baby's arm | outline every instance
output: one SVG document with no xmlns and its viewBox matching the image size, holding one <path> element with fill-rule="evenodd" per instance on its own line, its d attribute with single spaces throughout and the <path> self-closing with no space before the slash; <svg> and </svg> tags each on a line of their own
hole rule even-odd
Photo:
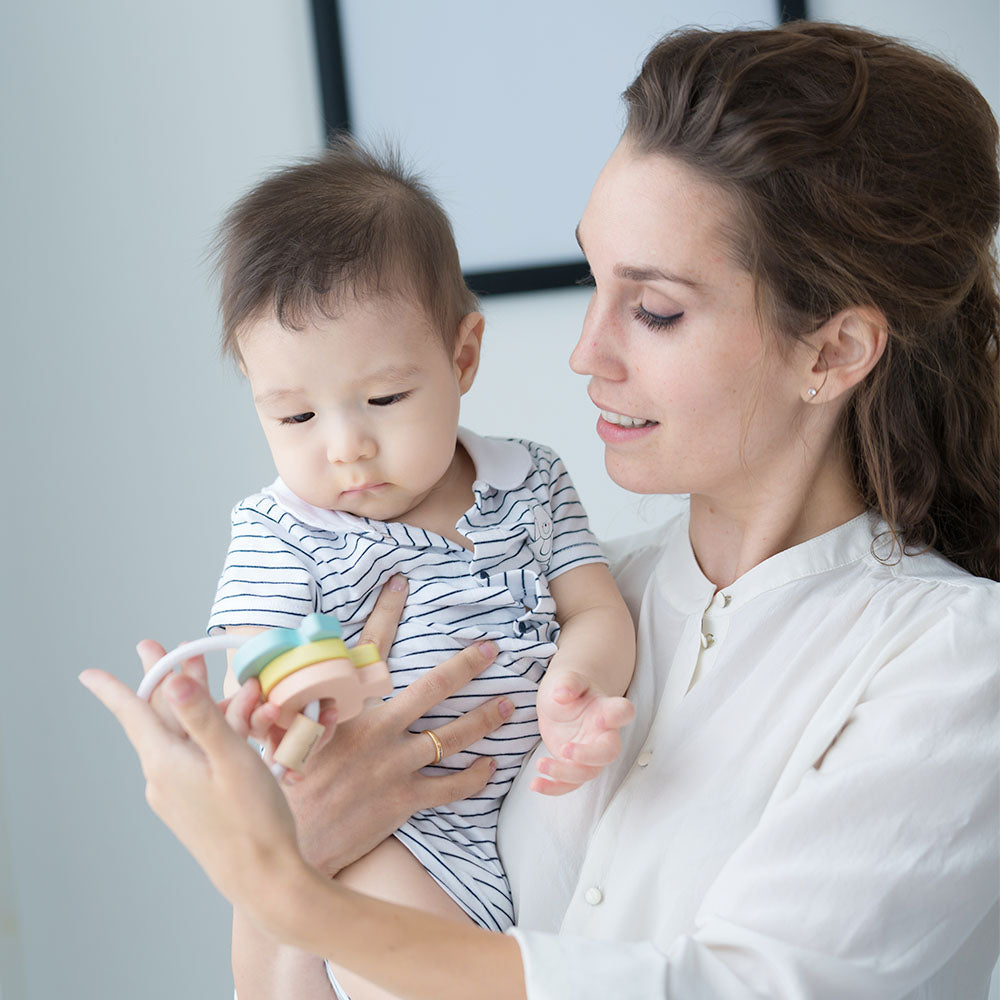
<svg viewBox="0 0 1000 1000">
<path fill-rule="evenodd" d="M 552 757 L 539 760 L 538 768 L 547 778 L 535 778 L 531 788 L 546 794 L 563 794 L 599 774 L 601 769 L 616 758 L 620 749 L 619 729 L 633 719 L 634 707 L 623 697 L 635 667 L 635 633 L 632 619 L 607 567 L 596 563 L 569 570 L 552 580 L 550 586 L 561 630 L 557 648 L 539 688 L 537 705 L 541 735 Z"/>
</svg>

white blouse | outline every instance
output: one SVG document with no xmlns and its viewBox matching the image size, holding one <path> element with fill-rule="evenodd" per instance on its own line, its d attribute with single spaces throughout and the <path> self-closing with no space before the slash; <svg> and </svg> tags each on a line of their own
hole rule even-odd
<svg viewBox="0 0 1000 1000">
<path fill-rule="evenodd" d="M 872 552 L 877 522 L 867 514 L 762 563 L 719 593 L 701 572 L 690 548 L 686 511 L 657 531 L 609 548 L 618 581 L 638 623 L 638 669 L 629 693 L 638 708 L 619 760 L 597 780 L 570 795 L 552 799 L 529 792 L 535 765 L 530 760 L 501 811 L 500 849 L 513 889 L 529 1000 L 731 1000 L 760 996 L 778 1000 L 962 1000 L 985 997 L 999 945 L 1000 737 L 998 697 L 1000 674 L 1000 585 L 966 574 L 933 552 L 883 565 Z"/>
</svg>

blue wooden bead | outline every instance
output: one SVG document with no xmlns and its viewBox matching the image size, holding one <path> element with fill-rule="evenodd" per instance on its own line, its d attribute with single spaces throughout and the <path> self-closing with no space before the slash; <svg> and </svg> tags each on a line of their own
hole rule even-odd
<svg viewBox="0 0 1000 1000">
<path fill-rule="evenodd" d="M 279 655 L 302 644 L 302 639 L 297 630 L 285 628 L 273 628 L 254 636 L 236 651 L 232 663 L 232 668 L 240 684 L 253 677 L 258 676 L 261 670 L 272 660 Z"/>
<path fill-rule="evenodd" d="M 300 625 L 298 630 L 302 638 L 302 643 L 313 642 L 333 638 L 338 639 L 342 637 L 342 629 L 341 624 L 335 616 L 321 613 L 312 613 L 307 615 Z"/>
</svg>

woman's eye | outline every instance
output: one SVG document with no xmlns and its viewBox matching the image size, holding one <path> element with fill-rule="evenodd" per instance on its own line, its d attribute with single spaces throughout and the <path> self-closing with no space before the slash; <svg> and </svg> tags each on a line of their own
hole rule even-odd
<svg viewBox="0 0 1000 1000">
<path fill-rule="evenodd" d="M 368 400 L 369 405 L 381 407 L 392 405 L 408 397 L 412 393 L 409 391 L 379 397 L 373 397 Z"/>
<path fill-rule="evenodd" d="M 634 311 L 634 318 L 652 330 L 663 330 L 672 327 L 683 317 L 684 313 L 682 312 L 666 316 L 650 312 L 640 305 Z"/>
<path fill-rule="evenodd" d="M 299 424 L 309 421 L 315 414 L 311 412 L 306 412 L 289 417 L 281 418 L 279 423 L 288 425 L 295 424 Z"/>
<path fill-rule="evenodd" d="M 586 287 L 596 287 L 596 281 L 591 271 L 589 272 L 575 281 L 575 285 Z"/>
</svg>

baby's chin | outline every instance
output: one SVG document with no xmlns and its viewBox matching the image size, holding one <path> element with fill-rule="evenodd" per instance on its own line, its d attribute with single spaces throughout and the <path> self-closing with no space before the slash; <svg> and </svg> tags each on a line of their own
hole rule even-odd
<svg viewBox="0 0 1000 1000">
<path fill-rule="evenodd" d="M 350 494 L 346 497 L 338 494 L 333 496 L 317 496 L 313 499 L 302 497 L 314 507 L 360 517 L 387 522 L 402 519 L 410 505 L 400 504 L 398 497 L 390 496 L 387 486 L 376 490 L 366 490 Z"/>
</svg>

